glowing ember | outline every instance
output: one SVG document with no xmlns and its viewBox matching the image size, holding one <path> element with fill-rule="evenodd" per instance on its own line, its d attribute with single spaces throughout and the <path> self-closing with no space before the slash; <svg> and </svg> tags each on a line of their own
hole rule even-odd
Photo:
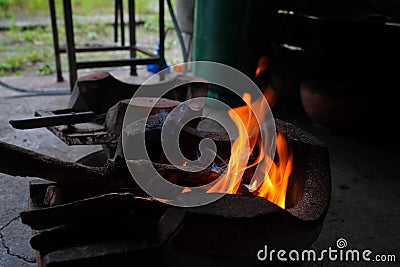
<svg viewBox="0 0 400 267">
<path fill-rule="evenodd" d="M 207 192 L 228 192 L 232 194 L 237 193 L 240 185 L 243 181 L 242 178 L 245 170 L 258 164 L 258 167 L 255 173 L 256 179 L 252 179 L 252 183 L 246 186 L 253 195 L 263 197 L 285 209 L 286 190 L 293 165 L 293 155 L 283 135 L 278 133 L 276 137 L 276 163 L 263 150 L 258 122 L 253 112 L 262 115 L 270 111 L 265 105 L 264 99 L 259 99 L 252 103 L 253 111 L 249 107 L 251 99 L 250 95 L 246 94 L 242 97 L 248 105 L 239 107 L 229 110 L 229 115 L 236 125 L 238 129 L 238 137 L 233 143 L 231 150 L 231 154 L 226 171 L 219 181 L 212 186 Z M 257 159 L 249 165 L 249 158 L 258 142 L 258 152 Z M 262 96 L 268 99 L 267 92 Z"/>
</svg>

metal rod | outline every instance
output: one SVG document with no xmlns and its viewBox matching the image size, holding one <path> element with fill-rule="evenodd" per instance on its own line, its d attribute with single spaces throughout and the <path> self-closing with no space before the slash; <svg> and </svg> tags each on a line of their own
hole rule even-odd
<svg viewBox="0 0 400 267">
<path fill-rule="evenodd" d="M 61 82 L 63 81 L 61 64 L 60 57 L 60 52 L 58 34 L 56 12 L 54 0 L 49 0 L 50 15 L 51 19 L 51 23 L 53 39 L 53 45 L 54 49 L 55 61 L 57 77 L 57 82 Z"/>
<path fill-rule="evenodd" d="M 13 120 L 8 121 L 12 127 L 18 129 L 29 129 L 45 127 L 82 123 L 88 122 L 95 121 L 97 117 L 96 113 L 90 111 L 88 112 L 80 112 L 63 114 L 59 114 L 48 116 L 36 117 L 27 119 Z"/>
<path fill-rule="evenodd" d="M 135 11 L 135 2 L 134 0 L 130 0 L 128 1 L 129 17 L 129 23 L 130 43 L 130 47 L 132 47 L 136 46 L 136 30 Z M 130 55 L 131 59 L 137 58 L 136 57 L 136 51 L 133 49 L 130 50 Z M 131 75 L 135 75 L 137 74 L 135 65 L 131 65 Z"/>
<path fill-rule="evenodd" d="M 66 35 L 67 49 L 69 68 L 69 74 L 70 90 L 72 91 L 76 81 L 77 81 L 77 67 L 75 46 L 74 35 L 73 23 L 72 14 L 71 1 L 69 0 L 63 0 L 64 17 L 65 23 L 65 31 Z"/>
<path fill-rule="evenodd" d="M 155 54 L 142 48 L 136 47 L 137 46 L 132 47 L 128 46 L 106 46 L 102 47 L 89 47 L 75 48 L 75 50 L 77 53 L 82 52 L 99 52 L 110 51 L 125 50 L 129 50 L 133 49 L 138 51 L 146 55 L 151 56 L 151 57 L 156 56 Z M 66 51 L 66 49 L 64 48 L 60 48 L 59 51 L 61 53 L 65 53 Z"/>
<path fill-rule="evenodd" d="M 159 0 L 159 63 L 159 71 L 163 70 L 164 68 L 164 51 L 165 47 L 164 46 L 164 0 Z M 161 72 L 160 75 L 160 81 L 164 80 L 165 79 L 165 75 L 164 72 Z"/>
<path fill-rule="evenodd" d="M 134 46 L 133 48 L 138 51 L 148 56 L 152 57 L 156 56 L 158 56 L 153 53 L 142 48 L 141 48 Z"/>
<path fill-rule="evenodd" d="M 87 61 L 79 62 L 77 63 L 77 67 L 81 69 L 84 68 L 88 68 L 107 67 L 128 66 L 136 65 L 155 64 L 159 62 L 159 57 L 155 57 L 151 58 L 139 58 L 123 59 L 113 60 L 91 61 Z"/>
<path fill-rule="evenodd" d="M 118 20 L 119 4 L 120 1 L 119 0 L 115 0 L 114 15 L 114 25 L 113 23 L 114 30 L 114 42 L 117 42 L 118 40 Z"/>
<path fill-rule="evenodd" d="M 125 28 L 124 17 L 123 0 L 116 0 L 120 2 L 119 4 L 120 12 L 120 16 L 121 32 L 121 46 L 124 46 L 125 44 Z"/>
<path fill-rule="evenodd" d="M 106 46 L 104 47 L 88 47 L 76 48 L 75 51 L 78 52 L 100 52 L 109 51 L 124 50 L 128 50 L 133 49 L 129 46 L 120 47 L 118 46 Z M 66 49 L 61 48 L 60 51 L 62 52 L 66 52 Z"/>
</svg>

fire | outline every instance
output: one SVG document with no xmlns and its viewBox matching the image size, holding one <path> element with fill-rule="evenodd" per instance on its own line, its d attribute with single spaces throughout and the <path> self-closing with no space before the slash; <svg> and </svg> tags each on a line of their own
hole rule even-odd
<svg viewBox="0 0 400 267">
<path fill-rule="evenodd" d="M 256 82 L 264 93 L 264 95 L 266 99 L 270 106 L 271 107 L 272 107 L 276 104 L 277 100 L 277 94 L 274 89 L 271 85 L 270 83 L 265 81 L 265 75 L 269 76 L 268 71 L 269 70 L 271 65 L 271 61 L 269 57 L 267 56 L 261 56 L 258 61 L 257 66 L 255 73 L 255 78 Z"/>
<path fill-rule="evenodd" d="M 270 61 L 268 57 L 267 56 L 263 56 L 259 58 L 258 63 L 258 65 L 255 74 L 256 77 L 260 76 L 261 73 L 268 69 L 270 65 Z"/>
<path fill-rule="evenodd" d="M 253 111 L 251 110 L 249 105 L 251 98 L 249 94 L 244 94 L 243 98 L 247 105 L 231 109 L 228 113 L 238 129 L 238 138 L 232 143 L 231 154 L 226 171 L 219 181 L 212 186 L 207 192 L 227 192 L 231 194 L 237 193 L 240 186 L 243 182 L 243 175 L 245 170 L 254 166 L 259 165 L 255 173 L 256 179 L 252 179 L 252 182 L 246 186 L 253 195 L 263 197 L 285 209 L 286 192 L 289 179 L 293 165 L 293 156 L 286 140 L 283 135 L 278 133 L 276 137 L 276 162 L 267 155 L 263 149 L 263 145 L 258 145 L 258 153 L 256 161 L 249 164 L 249 158 L 257 144 L 261 144 L 260 128 L 253 110 L 262 118 L 270 110 L 265 107 L 265 101 L 261 98 L 252 103 Z M 263 97 L 268 98 L 265 92 Z"/>
<path fill-rule="evenodd" d="M 283 208 L 285 208 L 286 193 L 287 185 L 288 187 L 289 178 L 293 168 L 293 157 L 292 152 L 289 148 L 286 140 L 282 134 L 278 133 L 276 137 L 276 152 L 278 160 L 277 162 L 272 162 L 269 172 L 264 174 L 264 181 L 262 185 L 254 192 L 255 195 L 263 197 Z M 265 163 L 259 163 L 265 165 Z"/>
</svg>

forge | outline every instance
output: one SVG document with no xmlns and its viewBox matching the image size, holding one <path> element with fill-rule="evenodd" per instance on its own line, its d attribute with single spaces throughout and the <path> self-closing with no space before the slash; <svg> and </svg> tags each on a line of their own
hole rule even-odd
<svg viewBox="0 0 400 267">
<path fill-rule="evenodd" d="M 132 177 L 127 165 L 137 166 L 144 173 L 147 168 L 153 168 L 170 183 L 184 186 L 183 194 L 190 196 L 193 191 L 186 188 L 203 186 L 215 181 L 222 174 L 226 174 L 232 163 L 232 151 L 237 144 L 228 138 L 225 132 L 217 127 L 213 128 L 203 120 L 193 120 L 181 130 L 179 141 L 185 155 L 194 159 L 198 156 L 198 144 L 205 138 L 211 138 L 217 145 L 219 162 L 215 166 L 196 172 L 178 168 L 172 164 L 164 154 L 161 145 L 161 132 L 171 111 L 183 101 L 194 96 L 206 96 L 207 82 L 195 77 L 182 76 L 167 82 L 178 85 L 171 93 L 160 99 L 149 97 L 129 100 L 136 87 L 117 80 L 106 72 L 79 79 L 72 95 L 69 109 L 57 111 L 37 111 L 34 118 L 9 122 L 15 127 L 22 129 L 44 127 L 68 144 L 103 145 L 103 152 L 94 160 L 83 159 L 77 162 L 66 162 L 9 144 L 0 143 L 1 158 L 0 171 L 12 175 L 40 177 L 46 179 L 30 183 L 29 210 L 21 213 L 21 221 L 32 228 L 33 234 L 29 244 L 37 251 L 38 266 L 106 266 L 134 261 L 168 265 L 184 265 L 188 261 L 195 261 L 197 265 L 220 263 L 233 265 L 246 263 L 257 264 L 256 253 L 266 245 L 275 249 L 308 249 L 319 236 L 329 207 L 331 192 L 331 177 L 328 149 L 321 141 L 309 133 L 294 125 L 278 119 L 273 120 L 277 138 L 277 152 L 271 160 L 271 166 L 265 170 L 263 183 L 271 182 L 272 188 L 282 181 L 272 179 L 281 172 L 285 173 L 278 179 L 286 179 L 283 188 L 283 197 L 279 201 L 270 196 L 272 189 L 268 189 L 264 195 L 260 193 L 264 184 L 251 184 L 249 177 L 254 174 L 254 168 L 260 164 L 261 147 L 255 143 L 248 156 L 243 177 L 233 185 L 228 193 L 205 187 L 206 194 L 219 196 L 215 200 L 205 205 L 186 207 L 169 205 L 168 201 L 149 195 Z M 150 116 L 128 125 L 130 142 L 143 137 L 148 148 L 150 159 L 131 157 L 122 148 L 123 116 L 130 105 L 146 109 L 150 102 L 152 108 Z M 280 170 L 283 158 L 280 147 L 279 139 L 285 140 L 285 150 L 290 151 L 291 158 L 285 160 L 285 165 L 291 165 L 291 171 Z M 188 102 L 182 112 L 199 113 L 198 102 Z M 180 80 L 190 81 L 181 86 Z"/>
</svg>

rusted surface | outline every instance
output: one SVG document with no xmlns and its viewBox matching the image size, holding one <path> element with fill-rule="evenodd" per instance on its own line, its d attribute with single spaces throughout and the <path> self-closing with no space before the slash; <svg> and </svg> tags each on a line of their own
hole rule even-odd
<svg viewBox="0 0 400 267">
<path fill-rule="evenodd" d="M 105 113 L 116 103 L 125 99 L 130 99 L 138 89 L 140 87 L 149 92 L 147 96 L 152 97 L 156 92 L 155 88 L 161 88 L 158 86 L 166 86 L 172 89 L 163 97 L 169 99 L 179 101 L 183 101 L 187 99 L 192 88 L 193 87 L 200 88 L 201 96 L 206 96 L 207 88 L 204 81 L 192 76 L 179 75 L 169 80 L 160 81 L 158 84 L 131 84 L 120 81 L 107 72 L 101 72 L 99 73 L 82 77 L 78 80 L 70 98 L 69 104 L 69 108 L 75 111 L 92 111 L 98 114 Z"/>
<path fill-rule="evenodd" d="M 331 189 L 331 176 L 329 152 L 327 146 L 320 140 L 303 130 L 289 123 L 279 120 L 275 120 L 277 131 L 283 133 L 287 139 L 292 145 L 294 150 L 294 161 L 296 165 L 295 171 L 298 178 L 299 182 L 289 184 L 288 192 L 292 189 L 291 186 L 301 191 L 301 193 L 297 198 L 297 203 L 287 210 L 292 214 L 303 221 L 313 221 L 325 217 L 327 211 L 330 203 Z"/>
<path fill-rule="evenodd" d="M 159 85 L 166 86 L 172 89 L 157 103 L 151 114 L 155 114 L 161 112 L 169 112 L 182 101 L 184 101 L 189 97 L 205 97 L 207 94 L 208 86 L 205 81 L 196 77 L 184 75 L 179 75 L 169 80 L 162 81 L 157 84 L 132 84 L 123 82 L 117 79 L 107 72 L 104 71 L 81 77 L 76 84 L 69 100 L 68 109 L 52 111 L 37 111 L 35 116 L 51 116 L 64 115 L 71 112 L 94 112 L 97 116 L 95 121 L 84 126 L 81 124 L 69 124 L 47 127 L 47 129 L 64 142 L 69 145 L 105 145 L 116 144 L 121 128 L 127 105 L 134 94 L 140 87 L 149 92 L 149 98 L 138 98 L 135 103 L 136 109 L 150 105 L 145 102 L 152 98 L 151 95 Z"/>
<path fill-rule="evenodd" d="M 52 207 L 42 207 L 39 209 L 21 212 L 21 219 L 23 223 L 29 225 L 32 229 L 41 230 L 58 226 L 65 224 L 71 224 L 83 222 L 95 222 L 99 220 L 117 219 L 134 213 L 139 216 L 150 218 L 158 217 L 166 209 L 166 205 L 151 198 L 138 197 L 130 193 L 111 193 L 103 195 L 97 196 L 69 203 L 59 205 Z"/>
<path fill-rule="evenodd" d="M 263 198 L 246 195 L 226 195 L 217 201 L 201 207 L 185 209 L 185 219 L 179 227 L 180 231 L 175 234 L 171 241 L 171 250 L 176 252 L 179 258 L 183 250 L 196 255 L 201 254 L 230 260 L 235 259 L 239 261 L 245 259 L 250 264 L 256 264 L 255 253 L 267 244 L 269 248 L 306 249 L 316 240 L 322 229 L 323 222 L 329 207 L 331 192 L 331 177 L 328 151 L 326 146 L 318 139 L 298 127 L 280 120 L 276 120 L 276 128 L 278 132 L 283 133 L 293 148 L 295 169 L 290 178 L 286 203 L 289 208 L 285 210 Z"/>
<path fill-rule="evenodd" d="M 116 103 L 124 99 L 130 99 L 140 86 L 139 84 L 129 84 L 121 81 L 115 78 L 108 72 L 101 72 L 81 77 L 76 83 L 71 95 L 69 102 L 68 107 L 75 111 L 92 111 L 98 114 L 106 113 L 109 108 Z"/>
<path fill-rule="evenodd" d="M 104 119 L 97 121 L 91 123 L 67 125 L 62 125 L 46 127 L 49 131 L 59 138 L 68 145 L 87 145 L 110 144 L 115 144 L 117 141 L 117 135 L 107 130 L 104 126 Z M 67 110 L 55 111 L 36 111 L 34 116 L 48 116 L 57 115 L 64 112 L 71 112 L 71 109 L 65 109 Z"/>
<path fill-rule="evenodd" d="M 64 126 L 59 127 L 49 127 L 48 130 L 68 145 L 106 145 L 113 144 L 117 143 L 117 136 L 107 131 L 101 130 L 97 131 L 83 132 L 70 132 L 71 130 Z"/>
<path fill-rule="evenodd" d="M 128 160 L 127 164 L 130 168 L 135 169 L 138 176 L 141 173 L 145 174 L 148 168 L 154 168 L 159 174 L 170 182 L 178 185 L 183 186 L 193 187 L 205 185 L 210 183 L 217 179 L 221 174 L 217 173 L 210 168 L 195 172 L 193 168 L 188 167 L 184 170 L 179 169 L 173 165 L 168 164 L 164 164 L 152 162 L 148 160 Z"/>
<path fill-rule="evenodd" d="M 287 204 L 289 208 L 285 210 L 263 198 L 244 194 L 225 195 L 218 200 L 207 205 L 191 208 L 172 207 L 151 198 L 138 198 L 136 194 L 109 194 L 49 208 L 41 208 L 23 213 L 21 217 L 24 223 L 43 230 L 33 237 L 31 242 L 37 248 L 42 250 L 41 256 L 44 262 L 54 264 L 65 261 L 66 264 L 99 264 L 99 258 L 108 257 L 118 261 L 122 259 L 137 259 L 152 252 L 162 265 L 174 262 L 181 262 L 185 259 L 200 259 L 206 263 L 237 263 L 257 264 L 255 253 L 267 244 L 269 248 L 306 249 L 316 240 L 320 232 L 330 201 L 330 171 L 328 150 L 320 140 L 299 128 L 283 121 L 276 120 L 276 128 L 278 132 L 283 133 L 293 148 L 295 169 L 289 182 Z M 96 234 L 96 227 L 89 229 L 90 222 L 110 217 L 111 223 L 104 226 L 113 228 L 100 239 Z M 164 118 L 158 113 L 149 123 L 147 130 L 157 128 Z M 164 171 L 169 170 L 169 165 L 160 164 L 136 160 L 134 164 L 158 166 Z M 65 247 L 50 246 L 55 240 L 61 240 Z M 125 246 L 124 253 L 120 253 L 121 244 Z M 136 218 L 131 223 L 129 218 Z M 143 221 L 149 224 L 142 225 Z M 142 230 L 137 232 L 137 227 Z"/>
<path fill-rule="evenodd" d="M 147 116 L 146 111 L 150 115 L 154 115 L 160 113 L 168 113 L 173 110 L 173 109 L 182 102 L 164 98 L 144 97 L 140 97 L 132 99 L 127 99 L 120 101 L 109 109 L 106 115 L 105 122 L 105 127 L 108 132 L 118 135 L 121 133 L 125 114 L 129 106 L 134 109 L 135 112 L 142 112 L 142 116 Z"/>
<path fill-rule="evenodd" d="M 256 260 L 255 253 L 266 244 L 272 248 L 308 248 L 318 237 L 329 206 L 331 189 L 329 155 L 327 148 L 320 140 L 291 124 L 279 120 L 275 121 L 277 132 L 282 133 L 293 149 L 294 170 L 290 178 L 286 202 L 287 210 L 283 209 L 265 199 L 247 194 L 224 195 L 218 200 L 207 205 L 191 208 L 173 207 L 149 197 L 136 186 L 128 170 L 125 160 L 142 168 L 150 165 L 179 185 L 179 176 L 191 178 L 168 163 L 161 149 L 161 128 L 173 126 L 164 124 L 168 112 L 161 112 L 144 119 L 130 123 L 126 128 L 128 142 L 135 143 L 136 139 L 146 140 L 149 154 L 153 155 L 150 161 L 125 155 L 121 149 L 121 139 L 117 139 L 117 148 L 114 157 L 101 167 L 90 167 L 74 163 L 65 162 L 16 147 L 0 146 L 8 157 L 0 162 L 1 170 L 13 175 L 34 175 L 58 182 L 53 189 L 67 181 L 69 186 L 88 182 L 91 188 L 96 184 L 101 184 L 99 191 L 81 187 L 87 195 L 82 194 L 83 199 L 47 207 L 43 205 L 46 189 L 41 191 L 41 197 L 35 197 L 43 204 L 38 206 L 31 205 L 32 210 L 21 213 L 21 218 L 23 223 L 38 231 L 31 242 L 40 251 L 42 262 L 55 266 L 60 263 L 88 265 L 94 263 L 99 264 L 99 258 L 108 257 L 118 261 L 125 257 L 140 257 L 150 252 L 158 251 L 156 257 L 162 257 L 164 263 L 190 255 L 191 259 L 198 257 L 236 260 L 252 263 Z M 196 127 L 191 127 L 189 131 L 182 131 L 184 135 L 201 138 L 210 137 L 206 130 L 197 131 Z M 214 175 L 208 169 L 192 177 L 194 186 L 199 179 L 207 183 Z M 217 142 L 231 143 L 223 131 L 215 136 Z M 22 170 L 18 169 L 15 163 L 22 160 L 27 162 L 29 168 Z M 109 234 L 98 236 L 106 227 L 113 227 Z M 60 192 L 67 195 L 71 193 L 64 187 L 59 187 Z M 56 246 L 50 246 L 55 240 L 63 240 Z M 202 110 L 188 109 L 188 112 L 198 112 Z M 131 227 L 137 227 L 139 231 L 132 231 Z M 184 116 L 188 114 L 176 114 L 173 116 Z M 247 191 L 243 187 L 240 192 Z M 136 193 L 120 193 L 124 191 Z"/>
<path fill-rule="evenodd" d="M 10 144 L 0 142 L 0 171 L 7 174 L 17 176 L 23 176 L 38 177 L 53 181 L 63 185 L 90 186 L 101 188 L 111 185 L 122 185 L 127 184 L 131 185 L 133 180 L 130 175 L 126 166 L 122 150 L 118 150 L 114 158 L 107 161 L 105 165 L 101 167 L 92 167 L 73 162 L 68 162 L 29 150 Z M 130 128 L 130 133 L 129 137 L 133 143 L 136 137 L 145 135 L 149 143 L 153 143 L 154 153 L 158 158 L 160 153 L 156 153 L 160 146 L 154 145 L 159 139 L 159 132 L 166 115 L 164 112 L 151 116 L 147 119 L 133 123 Z M 141 127 L 136 127 L 146 123 L 146 129 L 144 134 Z M 19 168 L 22 164 L 25 168 Z M 167 169 L 163 167 L 159 170 Z M 129 159 L 129 155 L 125 155 Z"/>
<path fill-rule="evenodd" d="M 206 206 L 187 209 L 185 219 L 179 227 L 179 231 L 170 239 L 170 246 L 179 251 L 190 251 L 196 254 L 212 256 L 230 260 L 245 260 L 253 264 L 256 260 L 255 253 L 266 245 L 271 249 L 277 249 L 281 248 L 290 249 L 304 249 L 309 248 L 317 238 L 322 228 L 323 217 L 315 221 L 304 221 L 295 217 L 288 211 L 280 208 L 265 199 L 253 196 L 235 195 L 227 195 L 222 198 Z"/>
<path fill-rule="evenodd" d="M 85 112 L 75 112 L 63 114 L 59 114 L 50 116 L 44 116 L 32 118 L 16 120 L 10 120 L 9 122 L 14 128 L 19 129 L 29 129 L 45 127 L 60 125 L 71 124 L 81 123 L 94 121 L 96 118 L 96 113 L 89 111 Z"/>
<path fill-rule="evenodd" d="M 106 175 L 104 170 L 100 168 L 89 167 L 84 165 L 72 162 L 66 162 L 53 157 L 48 156 L 20 147 L 0 141 L 0 171 L 7 174 L 17 176 L 40 177 L 63 184 L 88 185 L 100 185 L 106 181 L 104 179 Z"/>
</svg>

